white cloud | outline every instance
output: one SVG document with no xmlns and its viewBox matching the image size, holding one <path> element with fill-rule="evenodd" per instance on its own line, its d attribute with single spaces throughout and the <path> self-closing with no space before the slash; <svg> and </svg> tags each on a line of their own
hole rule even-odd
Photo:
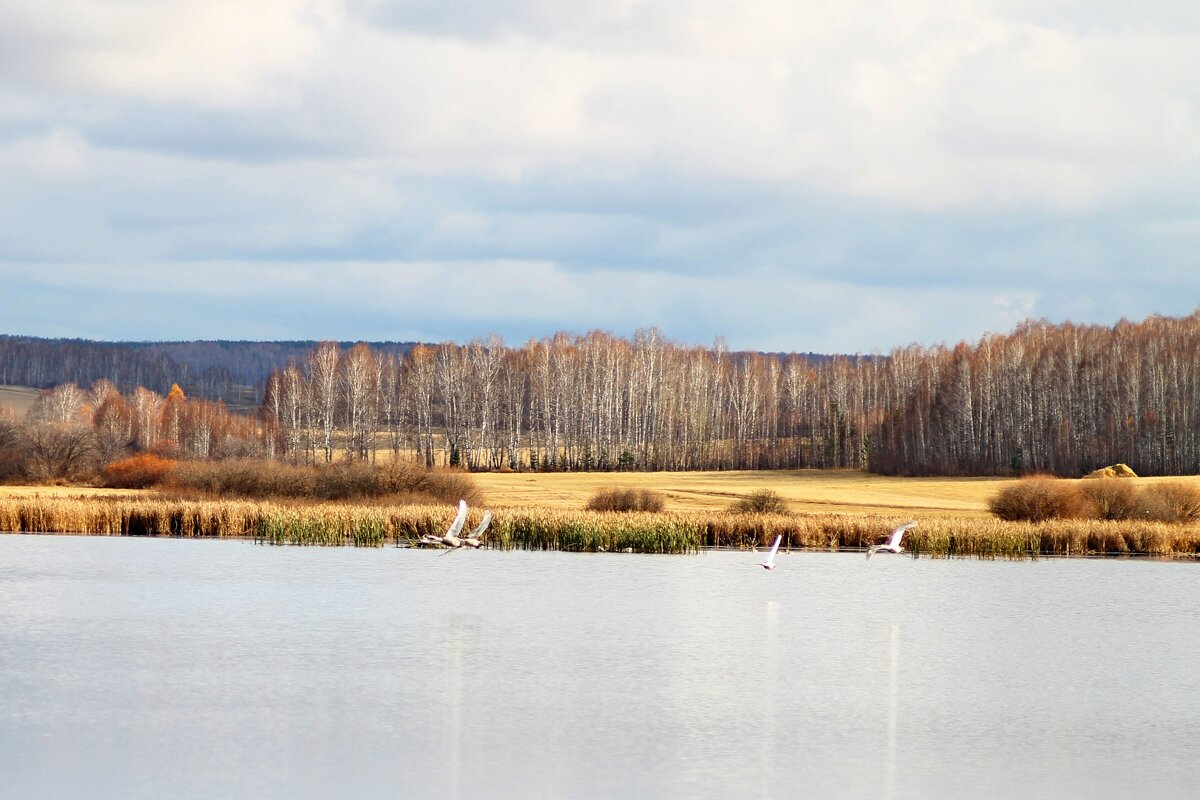
<svg viewBox="0 0 1200 800">
<path fill-rule="evenodd" d="M 433 332 L 509 324 L 511 329 L 670 326 L 721 333 L 746 346 L 869 350 L 914 340 L 958 339 L 1029 316 L 1087 312 L 1114 318 L 1167 309 L 1198 286 L 1193 255 L 1200 241 L 1194 186 L 1200 172 L 1200 15 L 1184 4 L 1034 3 L 1023 0 L 796 3 L 785 0 L 543 3 L 530 0 L 415 2 L 311 0 L 111 2 L 0 0 L 0 250 L 11 264 L 90 265 L 97 286 L 124 274 L 126 289 L 237 298 L 308 310 L 307 320 L 335 327 L 339 308 L 347 329 L 320 334 L 354 339 L 355 308 L 386 317 L 388 304 L 370 297 L 351 300 L 351 287 L 379 281 L 380 295 L 431 309 L 404 330 Z M 700 213 L 691 208 L 699 191 L 714 199 Z M 177 277 L 210 269 L 212 280 Z M 77 289 L 48 280 L 42 291 Z M 1130 264 L 1153 274 L 1135 279 Z"/>
<path fill-rule="evenodd" d="M 248 111 L 289 94 L 288 89 L 310 72 L 322 50 L 323 34 L 337 26 L 339 4 L 330 0 L 256 0 L 250 4 L 233 0 L 169 0 L 165 2 L 66 0 L 32 4 L 18 0 L 0 1 L 0 19 L 6 31 L 4 42 L 24 41 L 16 68 L 23 81 L 68 90 L 102 93 L 112 101 L 180 102 L 207 108 L 233 108 Z"/>
</svg>

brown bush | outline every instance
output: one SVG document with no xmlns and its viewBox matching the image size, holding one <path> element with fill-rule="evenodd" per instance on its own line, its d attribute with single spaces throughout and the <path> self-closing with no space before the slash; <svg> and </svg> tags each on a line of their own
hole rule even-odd
<svg viewBox="0 0 1200 800">
<path fill-rule="evenodd" d="M 1075 484 L 1054 478 L 1038 476 L 1022 479 L 1007 487 L 989 501 L 989 508 L 998 518 L 1009 521 L 1042 521 L 1052 519 L 1083 517 L 1087 515 L 1087 505 Z"/>
<path fill-rule="evenodd" d="M 1200 520 L 1200 489 L 1193 485 L 1179 481 L 1173 482 L 1157 483 L 1143 489 L 1138 495 L 1137 517 L 1149 520 L 1165 522 L 1189 522 Z"/>
<path fill-rule="evenodd" d="M 598 511 L 634 512 L 638 511 L 651 512 L 658 512 L 663 510 L 665 501 L 662 495 L 651 490 L 626 488 L 611 488 L 598 491 L 589 501 L 586 510 Z"/>
<path fill-rule="evenodd" d="M 731 505 L 728 510 L 732 513 L 788 514 L 790 511 L 785 500 L 773 490 L 762 489 L 739 499 Z"/>
<path fill-rule="evenodd" d="M 226 461 L 181 463 L 173 472 L 166 488 L 176 493 L 223 497 L 308 499 L 319 500 L 382 500 L 412 503 L 456 503 L 460 498 L 472 503 L 480 501 L 480 492 L 467 473 L 433 470 L 412 464 L 400 464 L 384 467 L 359 462 L 336 464 L 321 467 L 289 465 L 270 460 L 235 459 Z"/>
<path fill-rule="evenodd" d="M 1090 517 L 1107 520 L 1126 520 L 1138 516 L 1138 494 L 1136 488 L 1129 482 L 1120 478 L 1102 477 L 1097 479 L 1082 481 L 1078 486 L 1080 493 L 1090 507 Z"/>
<path fill-rule="evenodd" d="M 134 489 L 145 489 L 162 483 L 178 463 L 155 454 L 145 453 L 107 464 L 101 471 L 101 482 L 103 486 L 111 488 Z"/>
</svg>

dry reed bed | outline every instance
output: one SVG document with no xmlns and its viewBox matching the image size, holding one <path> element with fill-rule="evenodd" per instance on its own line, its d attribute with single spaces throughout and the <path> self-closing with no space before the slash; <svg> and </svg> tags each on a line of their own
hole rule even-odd
<svg viewBox="0 0 1200 800">
<path fill-rule="evenodd" d="M 380 506 L 339 504 L 304 505 L 242 500 L 183 500 L 134 498 L 0 498 L 0 531 L 194 537 L 240 537 L 281 544 L 381 546 L 390 543 L 409 545 L 425 534 L 445 531 L 455 512 L 449 505 Z M 618 513 L 541 510 L 515 511 L 499 511 L 484 542 L 491 548 L 599 552 L 690 553 L 708 547 L 764 547 L 781 534 L 786 548 L 827 550 L 858 549 L 880 542 L 901 518 L 865 515 L 782 515 L 687 512 L 669 513 Z M 1161 557 L 1194 557 L 1200 553 L 1200 526 L 1132 521 L 1059 520 L 1040 523 L 941 518 L 925 520 L 905 537 L 905 547 L 915 555 L 940 557 L 1025 558 L 1047 555 L 1145 555 Z M 468 525 L 477 524 L 479 512 L 472 512 Z"/>
</svg>

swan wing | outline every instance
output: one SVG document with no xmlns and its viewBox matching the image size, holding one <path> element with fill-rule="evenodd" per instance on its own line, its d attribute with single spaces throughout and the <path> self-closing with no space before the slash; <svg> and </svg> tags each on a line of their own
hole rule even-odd
<svg viewBox="0 0 1200 800">
<path fill-rule="evenodd" d="M 782 535 L 777 535 L 775 539 L 765 563 L 766 564 L 773 564 L 777 552 L 781 543 Z"/>
<path fill-rule="evenodd" d="M 899 547 L 904 534 L 908 530 L 916 525 L 916 521 L 910 521 L 900 526 L 893 531 L 887 544 L 888 549 L 894 549 Z"/>
<path fill-rule="evenodd" d="M 490 525 L 492 518 L 492 512 L 490 511 L 486 511 L 480 524 L 469 533 L 466 538 L 471 539 L 476 539 L 480 538 Z"/>
<path fill-rule="evenodd" d="M 468 511 L 468 507 L 465 500 L 460 500 L 457 514 L 453 522 L 445 535 L 447 537 L 456 537 L 461 531 L 465 523 Z"/>
</svg>

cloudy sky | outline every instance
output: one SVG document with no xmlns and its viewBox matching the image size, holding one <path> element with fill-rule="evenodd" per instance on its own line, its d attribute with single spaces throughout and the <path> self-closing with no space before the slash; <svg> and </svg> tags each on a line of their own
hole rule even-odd
<svg viewBox="0 0 1200 800">
<path fill-rule="evenodd" d="M 465 340 L 495 332 L 513 345 L 560 330 L 626 333 L 651 325 L 680 342 L 707 343 L 722 335 L 736 349 L 867 353 L 907 344 L 970 341 L 1030 317 L 1098 324 L 1195 311 L 1200 297 L 1200 7 L 1191 1 L 806 2 L 802 0 L 570 0 L 0 0 L 0 333 L 115 339 L 226 339 Z"/>
</svg>

